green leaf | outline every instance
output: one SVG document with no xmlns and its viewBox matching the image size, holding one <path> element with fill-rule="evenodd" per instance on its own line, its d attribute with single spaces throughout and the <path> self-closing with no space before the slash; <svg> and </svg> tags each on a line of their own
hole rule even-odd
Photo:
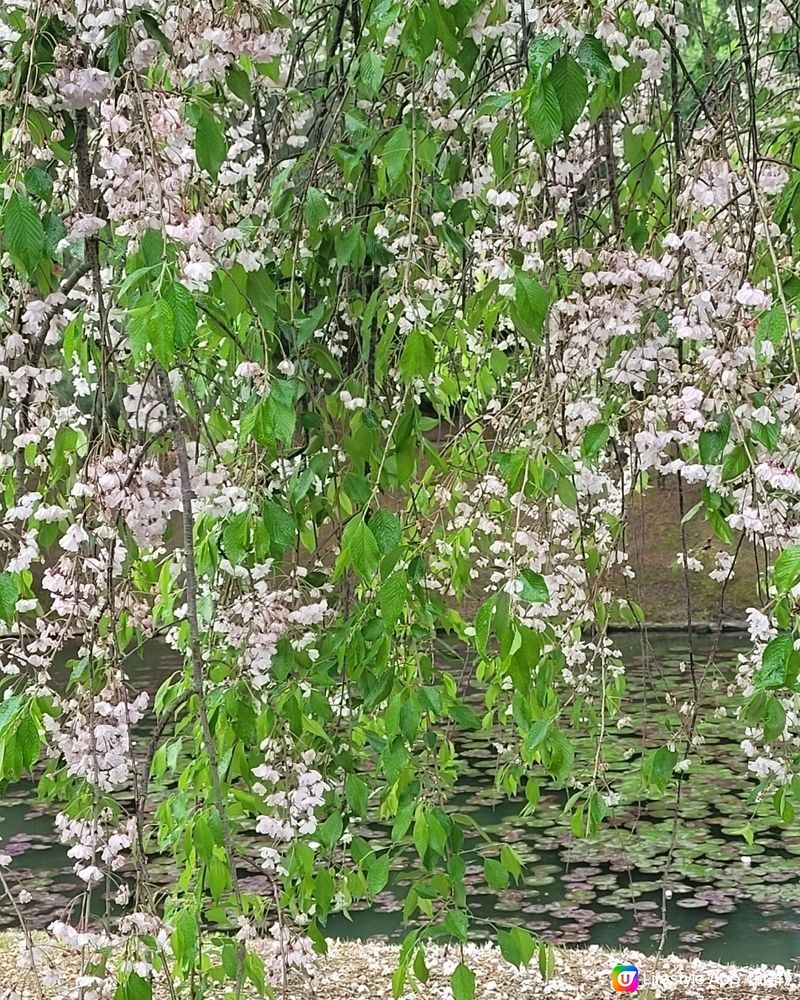
<svg viewBox="0 0 800 1000">
<path fill-rule="evenodd" d="M 776 420 L 767 423 L 763 423 L 753 420 L 751 427 L 751 434 L 754 439 L 770 452 L 774 452 L 776 450 L 781 437 L 781 424 Z"/>
<path fill-rule="evenodd" d="M 529 964 L 535 951 L 535 943 L 530 933 L 521 928 L 515 927 L 509 931 L 503 930 L 498 931 L 498 942 L 502 955 L 509 963 L 519 967 Z"/>
<path fill-rule="evenodd" d="M 549 980 L 555 974 L 555 952 L 552 946 L 543 941 L 539 943 L 538 956 L 538 965 L 540 973 L 544 980 Z"/>
<path fill-rule="evenodd" d="M 785 686 L 788 678 L 789 661 L 794 649 L 794 640 L 791 634 L 784 633 L 772 638 L 765 647 L 762 656 L 762 664 L 754 679 L 756 689 L 777 689 Z"/>
<path fill-rule="evenodd" d="M 159 42 L 168 54 L 172 54 L 173 50 L 172 42 L 164 33 L 155 17 L 150 13 L 143 10 L 140 14 L 141 20 L 145 27 L 146 32 L 150 37 Z"/>
<path fill-rule="evenodd" d="M 523 108 L 524 114 L 532 135 L 538 144 L 545 150 L 553 146 L 561 133 L 563 126 L 562 114 L 557 92 L 548 78 L 542 83 L 540 87 L 531 91 L 528 95 Z"/>
<path fill-rule="evenodd" d="M 234 516 L 225 523 L 222 532 L 222 544 L 224 553 L 234 566 L 239 565 L 244 559 L 248 552 L 249 518 L 245 512 Z"/>
<path fill-rule="evenodd" d="M 222 130 L 216 119 L 206 110 L 202 110 L 197 121 L 195 135 L 195 153 L 198 166 L 209 174 L 215 181 L 218 177 L 219 170 L 228 153 L 228 146 Z"/>
<path fill-rule="evenodd" d="M 731 423 L 729 414 L 723 413 L 716 420 L 717 427 L 713 429 L 705 429 L 701 431 L 698 440 L 700 460 L 705 465 L 714 465 L 718 462 L 728 441 Z"/>
<path fill-rule="evenodd" d="M 488 858 L 484 860 L 484 876 L 489 886 L 496 890 L 502 890 L 507 888 L 509 884 L 509 874 L 501 863 L 494 859 Z"/>
<path fill-rule="evenodd" d="M 495 609 L 496 603 L 496 594 L 486 600 L 477 611 L 473 623 L 475 631 L 475 645 L 476 649 L 481 656 L 486 656 L 488 648 L 488 641 L 491 630 L 491 624 Z"/>
<path fill-rule="evenodd" d="M 44 170 L 36 165 L 26 170 L 24 177 L 25 187 L 29 194 L 33 197 L 49 203 L 52 197 L 53 191 L 53 178 Z"/>
<path fill-rule="evenodd" d="M 585 460 L 589 461 L 595 457 L 604 449 L 610 438 L 610 431 L 608 425 L 602 422 L 598 422 L 589 426 L 584 433 L 581 445 L 581 452 L 582 456 Z"/>
<path fill-rule="evenodd" d="M 326 849 L 330 850 L 341 841 L 343 830 L 343 821 L 341 813 L 339 811 L 331 813 L 323 823 L 318 826 L 315 837 Z"/>
<path fill-rule="evenodd" d="M 405 570 L 398 570 L 387 578 L 380 588 L 379 595 L 379 603 L 382 617 L 388 630 L 392 630 L 396 624 L 405 605 L 407 593 L 407 576 Z"/>
<path fill-rule="evenodd" d="M 768 311 L 762 314 L 756 331 L 754 345 L 757 357 L 762 359 L 762 344 L 768 340 L 777 349 L 785 339 L 788 328 L 787 317 L 782 303 L 778 302 Z"/>
<path fill-rule="evenodd" d="M 371 48 L 368 48 L 362 53 L 359 66 L 361 77 L 370 96 L 376 96 L 381 86 L 384 76 L 384 61 L 378 52 Z"/>
<path fill-rule="evenodd" d="M 10 626 L 14 620 L 16 603 L 19 598 L 19 590 L 15 578 L 8 573 L 4 572 L 0 574 L 0 618 Z"/>
<path fill-rule="evenodd" d="M 777 697 L 771 696 L 767 702 L 764 722 L 763 727 L 763 736 L 765 743 L 771 743 L 778 739 L 783 735 L 786 725 L 787 717 L 785 709 L 781 702 Z"/>
<path fill-rule="evenodd" d="M 262 511 L 262 516 L 273 546 L 278 550 L 282 551 L 294 544 L 296 537 L 297 530 L 295 521 L 292 515 L 277 502 L 271 500 L 265 502 Z"/>
<path fill-rule="evenodd" d="M 391 187 L 395 184 L 404 171 L 411 147 L 411 133 L 405 125 L 399 125 L 393 130 L 384 144 L 381 156 Z"/>
<path fill-rule="evenodd" d="M 329 208 L 327 200 L 321 191 L 314 187 L 309 187 L 306 196 L 303 207 L 303 215 L 306 222 L 310 229 L 317 230 L 329 215 Z"/>
<path fill-rule="evenodd" d="M 123 993 L 123 1000 L 151 1000 L 152 996 L 152 986 L 150 980 L 140 976 L 135 972 L 130 972 L 124 980 Z"/>
<path fill-rule="evenodd" d="M 198 316 L 194 299 L 190 291 L 181 282 L 172 282 L 165 291 L 165 298 L 171 309 L 173 322 L 175 346 L 179 349 L 184 349 L 191 345 L 197 328 Z"/>
<path fill-rule="evenodd" d="M 173 364 L 175 355 L 174 348 L 174 324 L 172 311 L 167 301 L 162 298 L 155 301 L 152 309 L 147 318 L 147 328 L 149 341 L 154 355 L 166 369 Z"/>
<path fill-rule="evenodd" d="M 44 244 L 44 253 L 49 256 L 55 256 L 58 244 L 67 235 L 67 230 L 62 220 L 55 212 L 49 211 L 43 216 Z"/>
<path fill-rule="evenodd" d="M 342 555 L 362 579 L 368 579 L 372 577 L 377 569 L 380 561 L 380 554 L 377 541 L 371 530 L 360 516 L 350 521 L 344 531 L 342 538 Z"/>
<path fill-rule="evenodd" d="M 800 545 L 792 545 L 782 551 L 775 562 L 773 569 L 773 579 L 778 592 L 782 594 L 786 593 L 800 582 Z"/>
<path fill-rule="evenodd" d="M 390 866 L 390 858 L 388 852 L 376 857 L 369 868 L 367 876 L 367 889 L 369 896 L 373 897 L 379 894 L 388 885 Z"/>
<path fill-rule="evenodd" d="M 337 242 L 336 251 L 336 256 L 337 262 L 340 267 L 344 267 L 349 263 L 361 241 L 361 228 L 360 223 L 354 223 L 347 231 Z"/>
<path fill-rule="evenodd" d="M 748 451 L 744 443 L 740 442 L 729 453 L 725 459 L 722 466 L 721 475 L 723 481 L 729 481 L 738 478 L 750 468 L 750 459 Z"/>
<path fill-rule="evenodd" d="M 232 64 L 226 69 L 226 83 L 231 92 L 248 106 L 252 107 L 253 103 L 253 95 L 248 74 L 239 66 Z"/>
<path fill-rule="evenodd" d="M 296 428 L 297 414 L 294 405 L 287 405 L 286 398 L 275 391 L 278 381 L 273 381 L 270 394 L 261 402 L 262 411 L 268 435 L 274 440 L 289 444 L 293 441 Z"/>
<path fill-rule="evenodd" d="M 527 339 L 533 341 L 537 340 L 541 331 L 547 315 L 548 303 L 547 294 L 537 280 L 526 272 L 519 269 L 515 278 L 515 293 L 514 302 L 510 311 L 511 317 L 518 332 Z"/>
<path fill-rule="evenodd" d="M 399 364 L 399 372 L 408 383 L 418 377 L 427 378 L 433 370 L 435 363 L 435 351 L 433 343 L 427 335 L 419 330 L 415 329 L 410 332 L 407 338 Z"/>
<path fill-rule="evenodd" d="M 447 913 L 443 922 L 444 929 L 453 937 L 462 942 L 466 942 L 468 934 L 468 922 L 466 914 L 459 910 L 450 910 Z"/>
<path fill-rule="evenodd" d="M 413 966 L 414 973 L 417 979 L 424 984 L 427 984 L 429 977 L 429 971 L 426 964 L 424 951 L 420 945 L 414 959 Z"/>
<path fill-rule="evenodd" d="M 12 256 L 20 263 L 29 276 L 34 272 L 44 252 L 44 230 L 42 222 L 36 210 L 27 197 L 16 192 L 11 195 L 6 206 L 4 216 L 4 234 L 7 247 Z"/>
<path fill-rule="evenodd" d="M 600 80 L 607 83 L 613 75 L 613 67 L 609 57 L 603 45 L 599 39 L 591 35 L 585 35 L 579 46 L 577 56 L 578 62 Z"/>
<path fill-rule="evenodd" d="M 560 783 L 564 783 L 571 777 L 574 760 L 574 747 L 563 733 L 557 731 L 550 739 L 550 747 L 551 751 L 549 769 L 552 776 Z"/>
<path fill-rule="evenodd" d="M 38 726 L 30 714 L 26 714 L 19 722 L 16 732 L 16 742 L 19 749 L 22 763 L 24 769 L 30 770 L 39 758 L 41 744 Z"/>
<path fill-rule="evenodd" d="M 7 730 L 16 717 L 18 711 L 22 705 L 24 700 L 23 695 L 18 694 L 0 701 L 0 734 Z"/>
<path fill-rule="evenodd" d="M 645 786 L 661 794 L 665 791 L 668 782 L 671 778 L 675 767 L 678 761 L 678 756 L 677 752 L 666 747 L 661 747 L 646 758 L 643 770 L 643 778 Z"/>
<path fill-rule="evenodd" d="M 353 814 L 357 817 L 361 817 L 365 816 L 368 806 L 369 792 L 368 787 L 364 781 L 356 775 L 351 774 L 346 777 L 345 787 L 346 800 Z"/>
<path fill-rule="evenodd" d="M 475 993 L 475 975 L 462 961 L 456 968 L 451 977 L 450 982 L 454 1000 L 473 1000 Z"/>
<path fill-rule="evenodd" d="M 389 511 L 381 508 L 374 512 L 369 520 L 369 526 L 378 544 L 381 556 L 385 555 L 394 550 L 400 543 L 402 539 L 402 525 L 398 517 Z"/>
<path fill-rule="evenodd" d="M 528 66 L 534 77 L 538 78 L 544 68 L 555 53 L 561 48 L 562 42 L 560 36 L 540 36 L 532 40 L 528 50 Z"/>
<path fill-rule="evenodd" d="M 535 721 L 528 731 L 524 746 L 527 751 L 533 751 L 545 741 L 550 731 L 553 721 L 549 716 Z"/>
<path fill-rule="evenodd" d="M 588 97 L 588 85 L 584 69 L 579 65 L 571 55 L 565 54 L 555 62 L 549 75 L 549 80 L 556 92 L 561 111 L 563 132 L 568 136 L 579 119 L 586 105 Z"/>
<path fill-rule="evenodd" d="M 196 954 L 198 931 L 197 922 L 194 916 L 186 909 L 172 916 L 171 923 L 174 929 L 171 938 L 171 942 L 174 953 L 181 963 L 186 966 L 190 965 Z"/>
<path fill-rule="evenodd" d="M 524 567 L 519 573 L 523 583 L 522 590 L 519 595 L 520 599 L 532 603 L 547 603 L 550 599 L 549 589 L 545 580 L 542 575 Z"/>
</svg>

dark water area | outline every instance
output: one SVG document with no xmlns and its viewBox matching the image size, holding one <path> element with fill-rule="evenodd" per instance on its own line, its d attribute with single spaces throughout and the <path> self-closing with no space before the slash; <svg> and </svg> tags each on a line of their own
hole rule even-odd
<svg viewBox="0 0 800 1000">
<path fill-rule="evenodd" d="M 674 828 L 675 790 L 655 801 L 640 792 L 640 761 L 643 750 L 663 745 L 675 728 L 677 708 L 665 704 L 668 691 L 679 706 L 691 693 L 691 680 L 684 667 L 688 650 L 684 633 L 651 634 L 645 658 L 638 635 L 615 636 L 626 662 L 628 691 L 622 709 L 631 722 L 619 729 L 613 719 L 604 740 L 605 778 L 619 798 L 597 835 L 586 841 L 573 836 L 563 809 L 567 793 L 543 781 L 541 798 L 533 816 L 520 817 L 521 801 L 509 801 L 496 793 L 497 749 L 483 734 L 470 734 L 458 746 L 464 760 L 452 806 L 469 815 L 496 842 L 513 844 L 526 865 L 521 883 L 499 893 L 489 889 L 482 878 L 483 859 L 495 852 L 476 834 L 464 844 L 470 852 L 467 870 L 474 936 L 492 938 L 498 927 L 520 924 L 557 945 L 627 946 L 645 952 L 657 950 L 662 931 L 662 884 Z M 667 888 L 667 951 L 721 961 L 800 966 L 800 826 L 778 823 L 769 802 L 755 805 L 751 798 L 758 784 L 739 745 L 745 730 L 735 717 L 740 697 L 725 694 L 744 641 L 741 636 L 726 634 L 715 644 L 712 636 L 695 637 L 694 654 L 702 670 L 711 656 L 697 727 L 703 742 L 691 751 Z M 13 856 L 8 881 L 34 894 L 25 908 L 26 918 L 39 927 L 68 915 L 81 886 L 52 827 L 56 807 L 36 805 L 33 785 L 23 782 L 9 788 L 0 804 L 0 850 Z M 398 860 L 391 882 L 373 908 L 331 918 L 327 930 L 331 936 L 397 939 L 405 933 L 401 915 L 402 900 L 417 868 L 415 849 L 411 845 Z M 130 670 L 132 686 L 152 690 L 179 666 L 170 650 L 152 646 Z M 573 729 L 577 776 L 589 771 L 595 755 L 594 738 Z M 388 844 L 388 828 L 376 821 L 364 832 L 379 848 Z M 737 829 L 749 821 L 755 832 L 755 843 L 749 847 Z M 15 925 L 15 916 L 6 903 L 0 910 L 0 927 Z M 169 867 L 154 859 L 153 869 L 168 883 Z M 245 885 L 258 889 L 258 882 L 245 877 Z"/>
</svg>

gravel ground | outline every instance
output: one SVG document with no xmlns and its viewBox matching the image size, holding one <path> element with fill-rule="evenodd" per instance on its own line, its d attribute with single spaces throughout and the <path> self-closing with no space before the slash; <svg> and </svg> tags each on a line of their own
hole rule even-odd
<svg viewBox="0 0 800 1000">
<path fill-rule="evenodd" d="M 655 960 L 633 952 L 617 952 L 596 948 L 557 951 L 555 975 L 546 983 L 534 967 L 518 970 L 504 961 L 496 948 L 489 946 L 467 946 L 463 958 L 476 975 L 475 1000 L 507 1000 L 543 998 L 550 1000 L 591 1000 L 615 996 L 611 986 L 611 972 L 616 964 L 635 964 L 640 971 L 638 996 L 644 1000 L 759 1000 L 763 998 L 800 997 L 800 975 L 777 967 L 745 968 L 671 957 L 662 958 L 656 968 Z M 277 994 L 287 1000 L 393 1000 L 391 980 L 399 953 L 393 946 L 372 942 L 331 942 L 329 956 L 322 961 L 315 980 L 293 983 Z M 458 951 L 431 946 L 425 950 L 430 976 L 428 985 L 410 984 L 402 996 L 408 1000 L 453 1000 L 448 980 L 460 957 Z M 30 973 L 21 972 L 16 963 L 20 935 L 10 933 L 0 934 L 0 998 L 12 997 L 21 1000 L 38 996 Z M 65 953 L 58 962 L 56 980 L 44 992 L 46 1000 L 68 995 L 75 986 L 77 955 Z M 156 987 L 156 999 L 167 995 Z"/>
</svg>

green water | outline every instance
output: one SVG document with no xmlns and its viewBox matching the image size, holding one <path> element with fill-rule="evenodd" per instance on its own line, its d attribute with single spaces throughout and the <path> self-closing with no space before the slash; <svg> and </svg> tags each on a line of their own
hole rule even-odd
<svg viewBox="0 0 800 1000">
<path fill-rule="evenodd" d="M 475 936 L 492 937 L 498 927 L 517 923 L 557 944 L 601 944 L 655 951 L 662 934 L 662 891 L 665 863 L 673 833 L 674 793 L 657 802 L 642 797 L 639 791 L 639 761 L 643 748 L 662 745 L 675 712 L 664 705 L 667 690 L 680 702 L 691 694 L 691 680 L 679 665 L 687 656 L 687 637 L 677 633 L 652 634 L 645 657 L 638 636 L 616 637 L 626 659 L 628 691 L 625 711 L 633 725 L 620 731 L 612 723 L 604 744 L 608 783 L 621 797 L 599 834 L 590 841 L 576 840 L 563 813 L 564 791 L 544 785 L 535 815 L 521 819 L 520 805 L 495 795 L 496 749 L 483 737 L 471 737 L 460 745 L 465 764 L 456 789 L 457 810 L 467 813 L 497 841 L 513 843 L 527 865 L 523 882 L 503 892 L 488 891 L 481 874 L 485 844 L 476 834 L 466 845 L 473 850 L 467 872 Z M 675 848 L 667 881 L 667 950 L 742 963 L 800 964 L 800 829 L 773 822 L 769 806 L 758 807 L 753 819 L 748 797 L 756 786 L 738 744 L 743 732 L 734 717 L 739 696 L 724 693 L 743 639 L 723 634 L 716 645 L 710 635 L 695 638 L 695 658 L 703 668 L 708 663 L 698 728 L 705 742 L 690 755 L 695 762 L 686 779 Z M 33 787 L 20 783 L 0 805 L 0 834 L 5 852 L 14 856 L 10 877 L 35 895 L 26 908 L 28 919 L 39 925 L 69 916 L 80 887 L 63 849 L 53 834 L 52 815 L 33 803 Z M 397 938 L 404 933 L 400 911 L 405 890 L 414 876 L 415 854 L 412 847 L 399 860 L 392 880 L 374 908 L 331 919 L 327 931 L 336 936 Z M 132 684 L 154 688 L 177 664 L 163 648 L 137 665 L 132 672 Z M 594 759 L 594 741 L 586 734 L 573 730 L 577 769 Z M 749 848 L 735 829 L 750 818 L 757 835 L 755 845 Z M 365 832 L 378 846 L 387 843 L 387 829 L 376 822 Z M 0 908 L 0 926 L 14 924 L 14 914 Z M 727 709 L 726 719 L 713 716 L 719 704 Z M 257 889 L 259 883 L 244 877 L 245 884 Z"/>
</svg>

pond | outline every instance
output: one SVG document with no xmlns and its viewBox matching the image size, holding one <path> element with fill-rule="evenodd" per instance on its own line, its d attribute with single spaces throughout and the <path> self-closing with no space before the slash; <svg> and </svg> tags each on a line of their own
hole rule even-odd
<svg viewBox="0 0 800 1000">
<path fill-rule="evenodd" d="M 494 840 L 513 843 L 527 866 L 522 883 L 502 892 L 488 891 L 482 877 L 482 840 L 475 834 L 473 863 L 468 869 L 476 936 L 491 937 L 499 925 L 518 923 L 555 944 L 627 946 L 646 952 L 656 951 L 662 932 L 662 885 L 665 862 L 673 835 L 674 791 L 654 802 L 639 793 L 639 760 L 643 748 L 663 745 L 668 729 L 667 690 L 681 702 L 692 690 L 688 675 L 680 668 L 687 656 L 687 637 L 680 633 L 651 633 L 646 658 L 638 634 L 614 637 L 626 660 L 628 690 L 625 707 L 631 725 L 611 728 L 606 739 L 607 777 L 620 798 L 598 835 L 587 841 L 575 838 L 563 813 L 565 791 L 543 784 L 541 799 L 533 816 L 520 818 L 521 803 L 502 799 L 493 790 L 498 751 L 482 734 L 460 744 L 465 764 L 455 792 L 459 811 L 468 813 Z M 691 754 L 703 767 L 689 768 L 668 883 L 666 948 L 670 951 L 745 964 L 800 965 L 800 830 L 775 821 L 769 805 L 755 807 L 747 801 L 756 786 L 740 747 L 741 727 L 734 717 L 738 699 L 725 693 L 745 638 L 734 634 L 695 637 L 695 655 L 703 660 L 713 653 L 714 690 L 704 699 L 698 728 L 705 741 Z M 12 874 L 35 895 L 25 910 L 32 924 L 43 926 L 67 913 L 79 887 L 68 858 L 53 832 L 53 815 L 34 803 L 32 785 L 21 783 L 9 789 L 0 805 L 0 834 L 5 852 L 13 856 Z M 399 862 L 390 885 L 371 910 L 333 918 L 327 927 L 331 936 L 398 938 L 404 933 L 400 912 L 408 871 L 415 867 L 414 847 Z M 172 653 L 161 649 L 154 663 L 152 653 L 132 670 L 133 684 L 153 688 L 177 666 Z M 593 759 L 594 743 L 586 734 L 571 732 L 579 764 Z M 748 846 L 736 829 L 749 819 L 757 835 L 753 846 Z M 387 829 L 377 822 L 367 831 L 378 847 L 387 842 Z M 0 909 L 0 927 L 14 925 L 14 915 L 7 906 Z M 720 704 L 728 710 L 724 717 L 713 713 Z"/>
</svg>

